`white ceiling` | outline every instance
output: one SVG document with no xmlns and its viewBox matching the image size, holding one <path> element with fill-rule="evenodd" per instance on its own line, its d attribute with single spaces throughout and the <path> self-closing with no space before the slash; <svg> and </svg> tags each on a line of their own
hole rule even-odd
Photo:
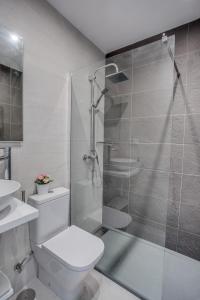
<svg viewBox="0 0 200 300">
<path fill-rule="evenodd" d="M 198 18 L 200 18 L 200 0 L 46 0 L 54 7 L 89 39 L 105 53 L 109 52 L 144 39 L 172 28 L 183 24 Z"/>
</svg>

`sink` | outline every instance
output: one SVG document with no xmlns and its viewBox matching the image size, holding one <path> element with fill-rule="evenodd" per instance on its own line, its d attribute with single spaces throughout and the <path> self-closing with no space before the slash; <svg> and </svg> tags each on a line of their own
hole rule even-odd
<svg viewBox="0 0 200 300">
<path fill-rule="evenodd" d="M 16 227 L 29 222 L 37 218 L 39 214 L 38 210 L 27 204 L 18 199 L 11 197 L 10 202 L 10 203 L 4 210 L 0 212 L 0 234 L 9 230 Z"/>
<path fill-rule="evenodd" d="M 39 213 L 38 214 L 38 210 L 27 204 L 13 197 L 13 194 L 20 189 L 20 183 L 12 180 L 0 180 L 0 234 L 9 230 L 16 227 L 31 221 L 37 218 Z"/>
<path fill-rule="evenodd" d="M 20 186 L 21 186 L 19 182 L 11 180 L 5 180 L 1 179 L 0 182 L 0 198 L 5 197 L 11 195 L 17 191 L 18 189 L 19 191 Z"/>
<path fill-rule="evenodd" d="M 11 180 L 5 180 L 1 179 L 0 182 L 0 212 L 6 209 L 6 207 L 8 207 L 10 203 L 12 198 L 11 197 L 15 192 L 19 190 L 21 185 L 20 184 L 19 182 Z"/>
</svg>

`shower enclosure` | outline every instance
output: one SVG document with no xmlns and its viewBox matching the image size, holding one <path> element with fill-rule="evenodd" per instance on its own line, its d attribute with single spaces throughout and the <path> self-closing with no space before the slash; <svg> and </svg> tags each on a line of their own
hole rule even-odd
<svg viewBox="0 0 200 300">
<path fill-rule="evenodd" d="M 155 300 L 195 300 L 200 299 L 200 292 L 198 281 L 200 273 L 200 267 L 198 261 L 183 249 L 184 243 L 180 243 L 181 209 L 181 190 L 184 185 L 183 166 L 183 147 L 186 128 L 185 122 L 186 104 L 184 75 L 181 71 L 179 58 L 175 58 L 175 35 L 167 37 L 164 34 L 162 39 L 109 58 L 92 66 L 80 70 L 72 74 L 72 111 L 71 134 L 71 222 L 101 237 L 105 245 L 105 252 L 103 257 L 95 268 L 142 299 Z"/>
</svg>

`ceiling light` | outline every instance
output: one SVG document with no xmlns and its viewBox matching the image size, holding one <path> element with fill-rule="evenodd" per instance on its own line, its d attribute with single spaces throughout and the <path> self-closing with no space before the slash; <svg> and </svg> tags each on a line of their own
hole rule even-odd
<svg viewBox="0 0 200 300">
<path fill-rule="evenodd" d="M 19 40 L 19 36 L 15 34 L 10 34 L 10 37 L 13 42 L 18 42 Z"/>
</svg>

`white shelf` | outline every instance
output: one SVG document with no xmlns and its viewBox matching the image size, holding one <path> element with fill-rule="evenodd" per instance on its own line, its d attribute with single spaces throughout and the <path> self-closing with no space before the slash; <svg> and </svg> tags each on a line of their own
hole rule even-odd
<svg viewBox="0 0 200 300">
<path fill-rule="evenodd" d="M 131 168 L 131 169 L 126 171 L 116 170 L 108 169 L 104 169 L 104 174 L 107 175 L 114 177 L 125 178 L 129 178 L 136 175 L 140 172 L 141 169 L 139 168 Z"/>
<path fill-rule="evenodd" d="M 109 205 L 107 206 L 114 208 L 118 210 L 121 210 L 127 206 L 128 206 L 128 199 L 126 197 L 120 196 L 116 196 L 114 197 L 110 200 L 109 201 L 107 204 Z"/>
<path fill-rule="evenodd" d="M 38 210 L 27 204 L 15 198 L 11 198 L 10 205 L 0 213 L 0 234 L 9 230 L 16 227 L 31 221 L 37 218 L 39 214 Z"/>
</svg>

